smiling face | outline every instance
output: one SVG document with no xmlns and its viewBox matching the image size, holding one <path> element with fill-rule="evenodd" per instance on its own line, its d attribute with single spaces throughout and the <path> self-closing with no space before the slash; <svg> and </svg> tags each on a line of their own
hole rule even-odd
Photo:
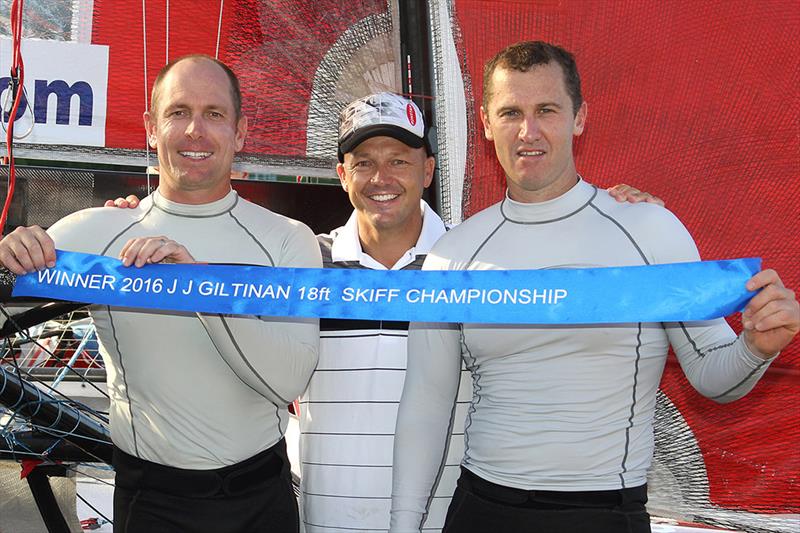
<svg viewBox="0 0 800 533">
<path fill-rule="evenodd" d="M 427 157 L 425 148 L 413 148 L 394 138 L 386 136 L 376 136 L 366 140 L 344 155 L 344 162 L 336 167 L 341 183 L 357 213 L 359 232 L 362 238 L 368 235 L 374 236 L 381 232 L 396 235 L 412 236 L 415 243 L 422 226 L 420 203 L 423 191 L 431 182 L 435 165 L 434 157 Z"/>
<path fill-rule="evenodd" d="M 237 117 L 227 75 L 217 64 L 205 58 L 190 58 L 174 64 L 161 81 L 157 106 L 149 113 L 145 113 L 144 118 L 150 145 L 158 150 L 160 179 L 159 190 L 164 197 L 177 202 L 194 204 L 215 201 L 225 196 L 230 191 L 230 175 L 234 154 L 243 148 L 246 131 L 246 119 Z"/>
<path fill-rule="evenodd" d="M 487 139 L 494 142 L 497 157 L 506 174 L 509 195 L 513 200 L 523 202 L 539 202 L 556 198 L 571 188 L 577 180 L 572 148 L 573 137 L 583 132 L 586 115 L 586 104 L 582 103 L 577 112 L 573 113 L 573 104 L 567 91 L 561 66 L 554 62 L 531 67 L 527 72 L 497 67 L 491 78 L 491 96 L 487 107 L 481 106 L 481 117 Z"/>
</svg>

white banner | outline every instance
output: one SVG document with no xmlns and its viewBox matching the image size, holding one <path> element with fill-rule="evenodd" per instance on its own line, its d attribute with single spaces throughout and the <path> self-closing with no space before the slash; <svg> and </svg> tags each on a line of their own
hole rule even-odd
<svg viewBox="0 0 800 533">
<path fill-rule="evenodd" d="M 14 129 L 15 137 L 22 143 L 104 146 L 107 100 L 108 46 L 83 44 L 69 42 L 25 39 L 21 45 L 25 71 L 24 85 L 27 94 L 18 111 Z M 12 47 L 10 38 L 0 38 L 0 82 L 3 126 L 7 126 L 11 104 L 11 92 L 9 87 Z"/>
</svg>

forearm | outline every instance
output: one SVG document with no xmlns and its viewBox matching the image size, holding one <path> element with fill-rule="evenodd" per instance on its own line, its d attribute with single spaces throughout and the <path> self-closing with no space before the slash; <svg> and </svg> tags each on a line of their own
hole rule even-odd
<svg viewBox="0 0 800 533">
<path fill-rule="evenodd" d="M 419 531 L 444 462 L 451 432 L 460 375 L 460 333 L 456 326 L 415 325 L 410 329 L 409 338 L 408 370 L 398 413 L 394 449 L 393 482 L 391 516 L 391 531 L 396 533 Z"/>
<path fill-rule="evenodd" d="M 392 533 L 419 532 L 447 452 L 452 421 L 453 403 L 431 403 L 423 395 L 413 401 L 404 400 L 399 411 L 394 446 L 392 503 L 391 510 L 391 529 Z"/>
<path fill-rule="evenodd" d="M 197 314 L 222 358 L 239 378 L 257 392 L 277 405 L 287 405 L 300 395 L 306 387 L 318 360 L 319 336 L 318 320 L 314 319 L 286 319 Z"/>
<path fill-rule="evenodd" d="M 692 326 L 682 326 L 670 334 L 673 347 L 686 376 L 696 390 L 707 397 L 721 403 L 733 401 L 742 397 L 749 392 L 763 375 L 774 358 L 766 360 L 752 353 L 748 348 L 741 335 L 737 337 L 722 319 L 708 327 Z"/>
</svg>

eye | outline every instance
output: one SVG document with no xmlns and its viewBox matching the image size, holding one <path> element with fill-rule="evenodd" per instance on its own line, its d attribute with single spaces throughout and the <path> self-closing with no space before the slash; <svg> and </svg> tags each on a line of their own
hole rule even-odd
<svg viewBox="0 0 800 533">
<path fill-rule="evenodd" d="M 408 161 L 400 159 L 395 159 L 393 160 L 392 161 L 392 165 L 396 166 L 400 166 L 407 165 L 408 163 Z"/>
<path fill-rule="evenodd" d="M 177 117 L 182 117 L 187 116 L 187 114 L 186 110 L 180 109 L 176 109 L 168 113 L 168 116 Z"/>
<path fill-rule="evenodd" d="M 368 160 L 361 160 L 353 163 L 352 166 L 353 169 L 366 169 L 371 167 L 372 166 L 372 162 Z"/>
<path fill-rule="evenodd" d="M 547 107 L 539 109 L 539 113 L 542 114 L 552 113 L 555 112 L 555 109 Z"/>
<path fill-rule="evenodd" d="M 224 116 L 221 112 L 217 111 L 211 111 L 207 113 L 210 118 L 217 119 L 223 118 Z"/>
<path fill-rule="evenodd" d="M 513 118 L 519 115 L 519 111 L 518 110 L 510 109 L 503 109 L 505 110 L 500 110 L 500 112 L 498 113 L 500 117 L 505 118 Z"/>
</svg>

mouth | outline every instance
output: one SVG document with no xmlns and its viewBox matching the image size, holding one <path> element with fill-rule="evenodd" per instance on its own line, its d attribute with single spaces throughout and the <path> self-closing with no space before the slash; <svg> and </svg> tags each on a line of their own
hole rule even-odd
<svg viewBox="0 0 800 533">
<path fill-rule="evenodd" d="M 545 155 L 545 152 L 540 150 L 520 150 L 516 152 L 519 157 L 540 157 Z"/>
<path fill-rule="evenodd" d="M 211 156 L 212 152 L 187 151 L 179 151 L 178 153 L 183 157 L 193 160 L 203 160 Z"/>
<path fill-rule="evenodd" d="M 374 194 L 367 196 L 372 200 L 378 202 L 388 202 L 395 199 L 400 195 L 396 194 Z"/>
</svg>

